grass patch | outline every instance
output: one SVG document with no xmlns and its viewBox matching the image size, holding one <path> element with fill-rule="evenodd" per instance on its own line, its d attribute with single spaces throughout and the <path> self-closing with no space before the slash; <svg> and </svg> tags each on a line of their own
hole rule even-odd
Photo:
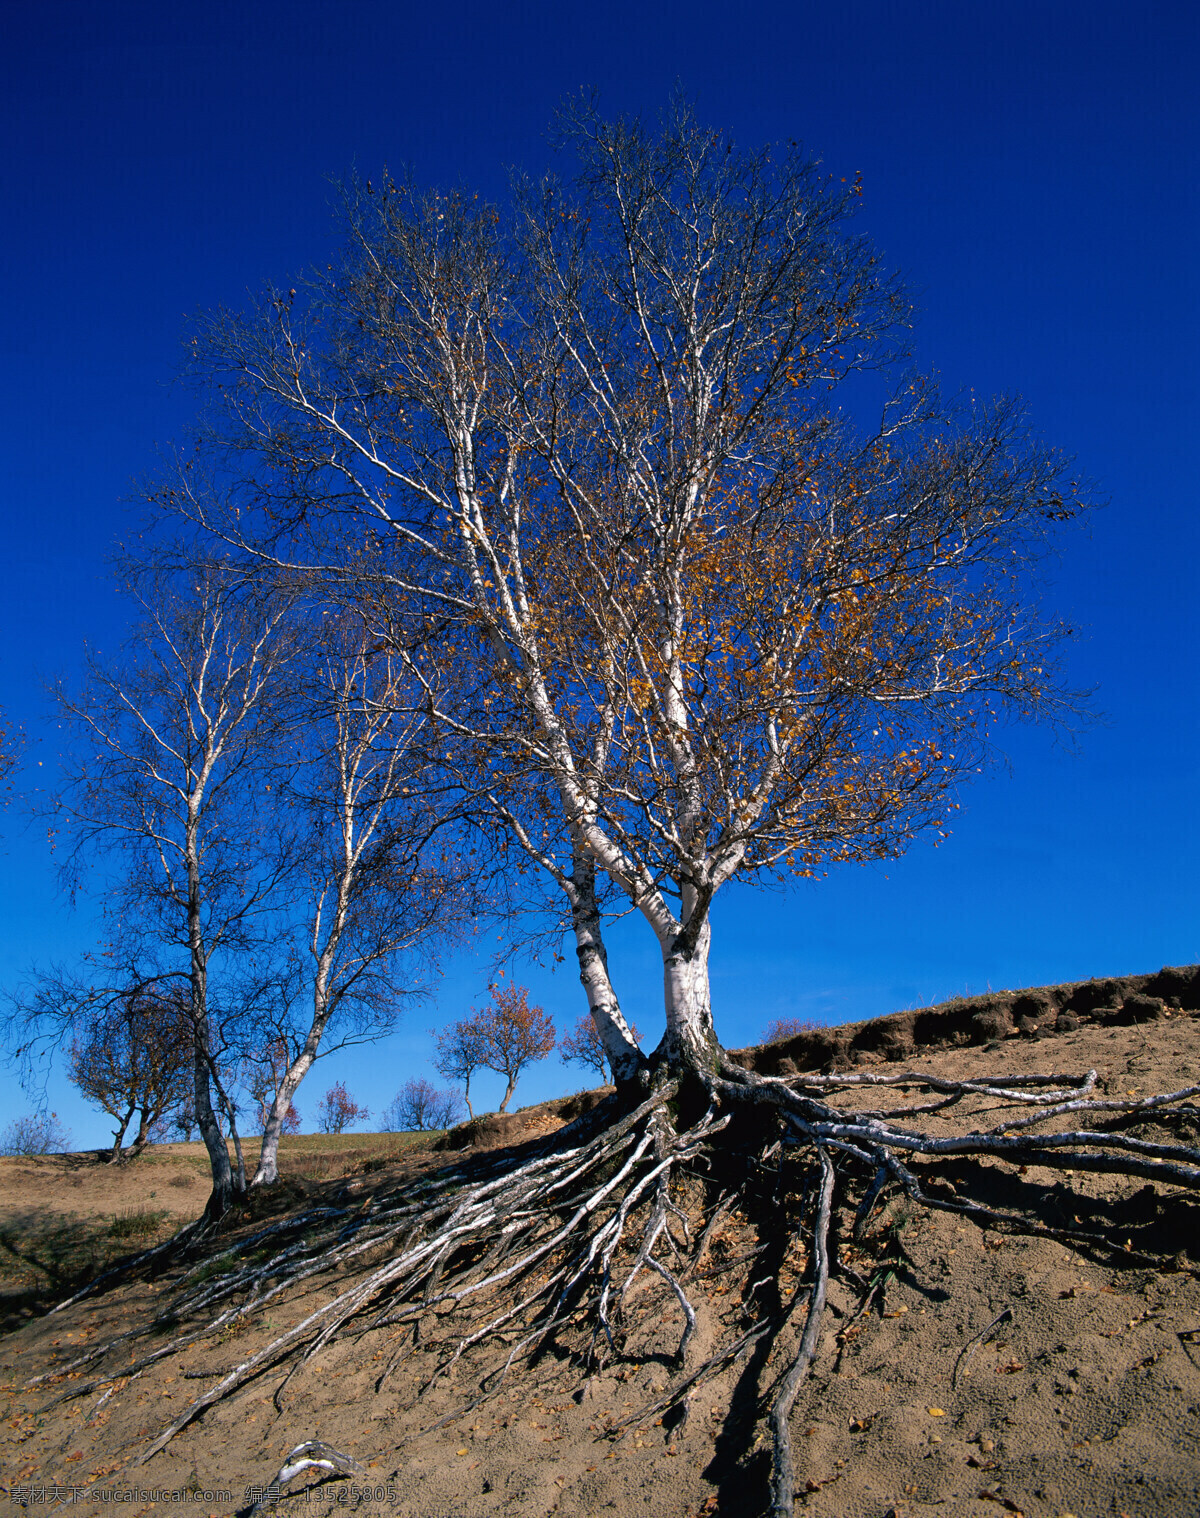
<svg viewBox="0 0 1200 1518">
<path fill-rule="evenodd" d="M 107 1230 L 110 1238 L 123 1241 L 148 1239 L 157 1233 L 163 1222 L 169 1215 L 167 1211 L 140 1207 L 121 1211 L 113 1216 Z"/>
<path fill-rule="evenodd" d="M 316 1182 L 378 1172 L 413 1149 L 425 1146 L 433 1135 L 427 1133 L 385 1134 L 306 1135 L 290 1136 L 281 1141 L 278 1160 L 280 1176 Z"/>
</svg>

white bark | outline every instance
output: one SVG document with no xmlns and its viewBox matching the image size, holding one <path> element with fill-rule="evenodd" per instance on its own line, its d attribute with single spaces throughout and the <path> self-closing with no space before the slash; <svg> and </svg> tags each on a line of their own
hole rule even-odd
<svg viewBox="0 0 1200 1518">
<path fill-rule="evenodd" d="M 836 520 L 843 470 L 861 471 L 887 501 L 908 487 L 884 449 L 871 469 L 808 392 L 889 355 L 892 331 L 908 311 L 865 247 L 838 246 L 833 232 L 853 200 L 823 189 L 811 165 L 731 159 L 683 112 L 652 151 L 594 117 L 580 116 L 573 135 L 587 165 L 578 217 L 570 196 L 519 213 L 516 248 L 537 295 L 527 310 L 492 216 L 450 196 L 444 203 L 366 193 L 353 221 L 364 264 L 328 283 L 322 296 L 369 335 L 326 368 L 311 363 L 290 302 L 271 307 L 265 341 L 234 325 L 218 330 L 217 350 L 265 405 L 241 413 L 252 435 L 267 435 L 276 406 L 315 438 L 313 465 L 339 471 L 366 517 L 390 527 L 402 552 L 389 574 L 433 605 L 453 607 L 488 646 L 499 719 L 479 718 L 479 743 L 513 751 L 557 794 L 551 830 L 568 829 L 649 922 L 663 953 L 667 1059 L 708 1062 L 715 1044 L 708 980 L 709 902 L 730 876 L 845 847 L 876 854 L 935 818 L 940 801 L 925 809 L 917 779 L 889 791 L 890 759 L 859 778 L 859 808 L 820 784 L 823 768 L 844 763 L 837 700 L 863 634 L 815 659 L 806 695 L 807 627 L 868 571 L 905 594 L 910 572 L 885 546 L 852 563 Z M 576 950 L 589 1006 L 613 1069 L 636 1071 L 638 1059 L 608 978 L 597 914 L 572 898 Z M 530 852 L 561 883 L 561 871 L 531 832 Z M 581 227 L 580 243 L 560 236 L 564 211 Z M 940 754 L 928 762 L 931 795 L 938 796 Z M 744 558 L 760 540 L 769 551 L 761 568 Z M 904 522 L 881 533 L 907 543 Z M 874 797 L 894 795 L 877 817 Z"/>
<path fill-rule="evenodd" d="M 716 1048 L 716 1038 L 712 1013 L 708 964 L 711 933 L 707 915 L 692 943 L 690 934 L 681 932 L 663 945 L 664 997 L 667 1025 L 662 1050 L 672 1065 L 711 1068 Z"/>
<path fill-rule="evenodd" d="M 602 934 L 600 914 L 595 891 L 595 862 L 582 847 L 576 847 L 572 882 L 572 916 L 581 981 L 584 987 L 590 1011 L 615 1080 L 618 1086 L 635 1079 L 645 1062 L 621 1009 L 609 975 L 607 956 Z"/>
<path fill-rule="evenodd" d="M 334 647 L 320 670 L 332 728 L 317 774 L 316 851 L 330 830 L 333 844 L 316 879 L 308 941 L 312 995 L 311 1017 L 298 1052 L 286 1067 L 266 1118 L 259 1163 L 251 1185 L 269 1184 L 277 1178 L 277 1154 L 281 1128 L 295 1093 L 319 1055 L 329 1026 L 357 984 L 378 974 L 401 952 L 446 930 L 456 897 L 449 863 L 437 879 L 418 866 L 424 844 L 439 824 L 429 797 L 421 792 L 423 718 L 407 718 L 414 696 L 402 686 L 404 664 L 380 649 L 371 650 L 363 627 L 351 626 L 343 643 Z M 380 902 L 379 879 L 395 874 Z M 391 846 L 380 848 L 380 838 L 391 828 Z"/>
<path fill-rule="evenodd" d="M 272 679 L 288 655 L 280 635 L 287 607 L 283 599 L 243 597 L 243 584 L 230 582 L 224 564 L 197 562 L 184 577 L 149 572 L 137 591 L 149 621 L 141 630 L 141 653 L 113 671 L 92 662 L 90 687 L 82 700 L 60 695 L 64 710 L 87 739 L 92 757 L 80 764 L 68 814 L 76 831 L 77 849 L 126 850 L 125 877 L 117 888 L 117 899 L 136 926 L 169 946 L 186 945 L 195 1117 L 211 1163 L 213 1186 L 207 1209 L 210 1217 L 220 1216 L 230 1204 L 236 1186 L 213 1100 L 224 1100 L 236 1146 L 238 1142 L 233 1106 L 223 1094 L 214 1061 L 219 1054 L 207 998 L 214 953 L 248 935 L 255 916 L 280 878 L 278 859 L 256 874 L 238 854 L 240 827 L 266 739 L 260 724 Z M 245 1179 L 239 1151 L 237 1187 Z"/>
<path fill-rule="evenodd" d="M 255 1186 L 274 1183 L 278 1176 L 277 1161 L 278 1146 L 284 1122 L 295 1094 L 314 1061 L 316 1039 L 311 1039 L 297 1058 L 289 1065 L 268 1111 L 263 1133 L 258 1164 L 250 1185 Z M 310 1041 L 314 1047 L 310 1053 Z"/>
</svg>

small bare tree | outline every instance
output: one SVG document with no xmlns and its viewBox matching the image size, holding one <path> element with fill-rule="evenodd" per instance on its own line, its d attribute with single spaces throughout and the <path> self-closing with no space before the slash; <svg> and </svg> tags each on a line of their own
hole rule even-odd
<svg viewBox="0 0 1200 1518">
<path fill-rule="evenodd" d="M 822 1025 L 812 1020 L 792 1017 L 775 1018 L 768 1026 L 762 1036 L 762 1043 L 767 1044 L 784 1041 L 805 1032 L 814 1031 Z"/>
<path fill-rule="evenodd" d="M 425 1077 L 417 1077 L 407 1081 L 382 1114 L 381 1132 L 442 1130 L 450 1127 L 459 1120 L 463 1109 L 463 1102 L 456 1092 L 437 1088 Z"/>
<path fill-rule="evenodd" d="M 484 1055 L 486 1051 L 484 1034 L 475 1016 L 458 1021 L 435 1033 L 436 1049 L 433 1059 L 434 1068 L 446 1079 L 463 1082 L 464 1100 L 470 1118 L 475 1116 L 470 1097 L 470 1082 L 475 1073 L 486 1065 Z"/>
<path fill-rule="evenodd" d="M 265 930 L 278 888 L 296 863 L 282 818 L 272 814 L 265 761 L 279 724 L 276 677 L 291 654 L 287 638 L 288 596 L 241 580 L 219 561 L 191 563 L 186 574 L 140 571 L 133 583 L 144 617 L 124 662 L 109 666 L 92 657 L 81 695 L 58 686 L 59 708 L 79 740 L 54 822 L 71 835 L 72 886 L 85 860 L 97 858 L 111 867 L 103 882 L 110 908 L 126 929 L 185 963 L 195 1119 L 209 1155 L 213 1182 L 207 1215 L 218 1218 L 229 1206 L 237 1185 L 213 1103 L 214 1092 L 236 1134 L 235 1104 L 221 1082 L 218 1063 L 223 1051 L 212 978 L 219 954 L 245 947 Z"/>
<path fill-rule="evenodd" d="M 558 1045 L 559 1054 L 564 1063 L 574 1063 L 597 1074 L 602 1081 L 610 1078 L 610 1066 L 606 1050 L 595 1019 L 589 1014 L 579 1018 L 572 1031 L 561 1038 Z M 640 1045 L 641 1037 L 635 1025 L 630 1024 L 631 1034 Z"/>
<path fill-rule="evenodd" d="M 308 630 L 314 655 L 305 661 L 306 689 L 285 796 L 303 823 L 303 878 L 307 911 L 296 931 L 304 939 L 288 971 L 271 1048 L 285 1053 L 265 1118 L 259 1163 L 252 1184 L 270 1183 L 276 1179 L 278 1135 L 300 1084 L 320 1054 L 387 1035 L 403 1000 L 421 990 L 419 970 L 430 965 L 437 942 L 462 930 L 479 895 L 473 875 L 451 835 L 454 815 L 431 776 L 426 719 L 419 709 L 420 687 L 413 691 L 407 662 L 388 646 L 373 639 L 356 610 L 344 609 Z"/>
<path fill-rule="evenodd" d="M 53 1111 L 48 1114 L 30 1114 L 13 1119 L 0 1133 L 0 1157 L 35 1156 L 62 1152 L 69 1148 L 70 1135 Z"/>
</svg>

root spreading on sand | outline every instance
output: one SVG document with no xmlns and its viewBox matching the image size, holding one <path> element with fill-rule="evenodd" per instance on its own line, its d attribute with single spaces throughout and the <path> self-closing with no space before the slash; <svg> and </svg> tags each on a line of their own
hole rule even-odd
<svg viewBox="0 0 1200 1518">
<path fill-rule="evenodd" d="M 457 1409 L 428 1426 L 426 1433 L 470 1412 L 497 1391 L 515 1366 L 557 1340 L 581 1379 L 628 1352 L 635 1334 L 642 1359 L 650 1331 L 671 1373 L 666 1389 L 608 1431 L 613 1435 L 680 1409 L 703 1381 L 754 1349 L 762 1364 L 761 1410 L 770 1430 L 772 1518 L 791 1514 L 795 1490 L 789 1415 L 821 1340 L 829 1276 L 842 1275 L 860 1295 L 854 1324 L 880 1292 L 890 1266 L 879 1254 L 865 1277 L 848 1259 L 871 1255 L 872 1223 L 889 1191 L 912 1207 L 953 1211 L 990 1230 L 1035 1233 L 1141 1260 L 1149 1258 L 1099 1228 L 1068 1228 L 1038 1215 L 1030 1171 L 1131 1177 L 1192 1191 L 1200 1187 L 1200 1150 L 1185 1141 L 1200 1116 L 1200 1085 L 1143 1099 L 1099 1097 L 1095 1072 L 952 1081 L 912 1071 L 762 1077 L 721 1058 L 712 1072 L 660 1083 L 633 1111 L 597 1112 L 521 1152 L 476 1156 L 362 1204 L 314 1207 L 263 1227 L 182 1274 L 158 1315 L 28 1383 L 63 1382 L 56 1401 L 86 1397 L 204 1340 L 228 1342 L 270 1305 L 291 1316 L 290 1326 L 214 1380 L 137 1457 L 146 1463 L 197 1417 L 252 1379 L 277 1372 L 276 1407 L 335 1339 L 402 1333 L 374 1385 L 377 1393 L 417 1346 L 434 1357 L 420 1396 L 483 1345 L 497 1350 L 486 1367 L 470 1358 L 473 1384 Z M 757 1244 L 730 1258 L 716 1258 L 714 1242 L 733 1217 Z M 739 1317 L 705 1312 L 706 1294 L 740 1284 Z M 1017 1203 L 999 1206 L 992 1196 L 997 1169 Z M 953 1160 L 957 1184 L 937 1173 Z"/>
</svg>

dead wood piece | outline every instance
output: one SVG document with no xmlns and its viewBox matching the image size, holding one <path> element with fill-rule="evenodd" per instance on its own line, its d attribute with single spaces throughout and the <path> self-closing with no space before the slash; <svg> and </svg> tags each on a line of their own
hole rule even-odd
<svg viewBox="0 0 1200 1518">
<path fill-rule="evenodd" d="M 282 1488 L 298 1475 L 309 1469 L 318 1469 L 346 1476 L 357 1475 L 365 1478 L 369 1475 L 364 1467 L 348 1455 L 321 1441 L 311 1440 L 299 1444 L 290 1451 L 284 1464 L 263 1490 L 263 1496 L 252 1503 L 245 1518 L 253 1518 L 275 1502 L 282 1493 Z"/>
</svg>

